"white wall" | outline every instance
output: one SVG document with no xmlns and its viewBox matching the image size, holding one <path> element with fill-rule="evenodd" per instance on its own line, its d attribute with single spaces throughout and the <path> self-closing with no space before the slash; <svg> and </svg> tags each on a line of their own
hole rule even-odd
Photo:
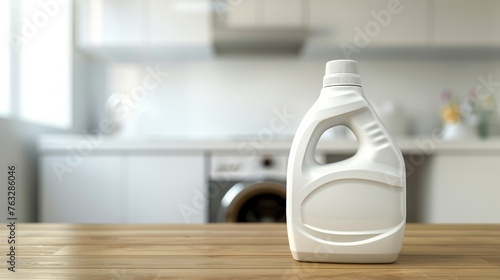
<svg viewBox="0 0 500 280">
<path fill-rule="evenodd" d="M 139 134 L 182 135 L 194 136 L 213 135 L 242 135 L 255 134 L 267 127 L 273 115 L 273 110 L 283 110 L 286 106 L 286 111 L 297 115 L 283 133 L 293 134 L 301 118 L 317 97 L 321 88 L 325 60 L 305 60 L 289 58 L 263 58 L 220 59 L 209 61 L 160 64 L 162 69 L 168 71 L 170 75 L 155 89 L 149 92 L 146 98 L 136 104 L 133 115 L 128 118 L 126 128 Z M 439 110 L 442 89 L 450 89 L 460 96 L 465 96 L 469 89 L 478 86 L 478 76 L 488 77 L 491 73 L 494 81 L 500 81 L 500 61 L 461 59 L 414 58 L 405 60 L 360 59 L 360 70 L 365 91 L 367 98 L 377 105 L 389 99 L 398 102 L 411 120 L 410 129 L 411 134 L 427 134 L 440 125 Z M 122 63 L 99 63 L 94 65 L 94 90 L 98 97 L 94 107 L 98 118 L 103 118 L 105 99 L 114 92 L 130 93 L 148 73 L 143 68 L 148 65 L 155 69 L 156 64 Z M 497 128 L 500 119 L 497 111 L 494 116 Z M 495 93 L 498 104 L 500 95 Z"/>
</svg>

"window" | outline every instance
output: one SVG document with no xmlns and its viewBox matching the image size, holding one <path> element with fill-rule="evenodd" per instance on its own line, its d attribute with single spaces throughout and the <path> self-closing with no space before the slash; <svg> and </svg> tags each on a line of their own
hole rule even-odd
<svg viewBox="0 0 500 280">
<path fill-rule="evenodd" d="M 5 69 L 2 56 L 2 77 L 10 75 L 10 81 L 14 86 L 3 84 L 3 78 L 0 82 L 3 93 L 5 88 L 7 93 L 1 96 L 2 112 L 11 117 L 30 122 L 61 128 L 69 128 L 72 124 L 72 1 L 52 1 L 20 0 L 10 1 L 0 0 L 0 20 L 5 22 L 3 13 L 9 13 L 9 5 L 16 5 L 12 11 L 11 20 L 12 24 L 6 27 L 8 41 L 2 45 L 6 52 L 0 47 L 9 62 L 10 67 Z M 9 69 L 15 69 L 11 74 Z M 3 71 L 8 71 L 4 76 Z"/>
<path fill-rule="evenodd" d="M 10 113 L 10 78 L 11 80 L 10 71 L 10 52 L 9 41 L 10 19 L 10 10 L 9 1 L 2 0 L 0 3 L 0 116 L 8 116 Z"/>
</svg>

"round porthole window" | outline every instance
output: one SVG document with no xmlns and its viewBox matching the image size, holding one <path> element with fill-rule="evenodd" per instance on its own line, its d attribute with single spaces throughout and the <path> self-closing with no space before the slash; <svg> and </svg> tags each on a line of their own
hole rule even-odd
<svg viewBox="0 0 500 280">
<path fill-rule="evenodd" d="M 286 222 L 286 188 L 285 184 L 274 182 L 257 182 L 255 183 L 240 183 L 236 184 L 226 193 L 221 202 L 219 217 L 226 222 L 270 223 L 277 222 Z"/>
<path fill-rule="evenodd" d="M 270 193 L 264 193 L 253 196 L 246 201 L 244 201 L 238 212 L 237 218 L 237 222 L 264 223 L 282 222 L 286 222 L 286 202 L 285 198 L 281 195 L 274 194 Z"/>
</svg>

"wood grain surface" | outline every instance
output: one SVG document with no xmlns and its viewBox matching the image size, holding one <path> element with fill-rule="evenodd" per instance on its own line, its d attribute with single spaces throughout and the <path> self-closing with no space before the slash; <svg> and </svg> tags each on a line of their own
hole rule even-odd
<svg viewBox="0 0 500 280">
<path fill-rule="evenodd" d="M 189 279 L 412 279 L 500 279 L 500 225 L 435 225 L 413 224 L 407 225 L 402 253 L 395 264 L 342 264 L 304 263 L 293 261 L 289 251 L 285 224 L 218 224 L 196 225 L 81 225 L 59 224 L 18 224 L 16 236 L 16 273 L 9 272 L 6 254 L 8 250 L 6 239 L 8 233 L 5 224 L 0 231 L 0 253 L 2 257 L 0 279 Z"/>
</svg>

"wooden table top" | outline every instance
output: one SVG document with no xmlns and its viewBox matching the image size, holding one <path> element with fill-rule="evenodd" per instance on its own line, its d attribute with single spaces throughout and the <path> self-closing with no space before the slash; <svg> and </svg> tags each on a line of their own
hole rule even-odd
<svg viewBox="0 0 500 280">
<path fill-rule="evenodd" d="M 0 230 L 0 253 L 2 257 L 0 279 L 162 279 L 166 278 L 207 279 L 231 278 L 236 279 L 437 279 L 500 279 L 500 225 L 434 225 L 412 224 L 407 225 L 403 249 L 398 261 L 393 264 L 343 264 L 303 263 L 293 260 L 289 251 L 285 224 L 218 224 L 196 225 L 81 225 L 59 224 L 18 224 L 16 230 L 16 273 L 9 272 L 5 256 L 9 249 L 6 239 L 8 232 L 4 224 Z"/>
</svg>

